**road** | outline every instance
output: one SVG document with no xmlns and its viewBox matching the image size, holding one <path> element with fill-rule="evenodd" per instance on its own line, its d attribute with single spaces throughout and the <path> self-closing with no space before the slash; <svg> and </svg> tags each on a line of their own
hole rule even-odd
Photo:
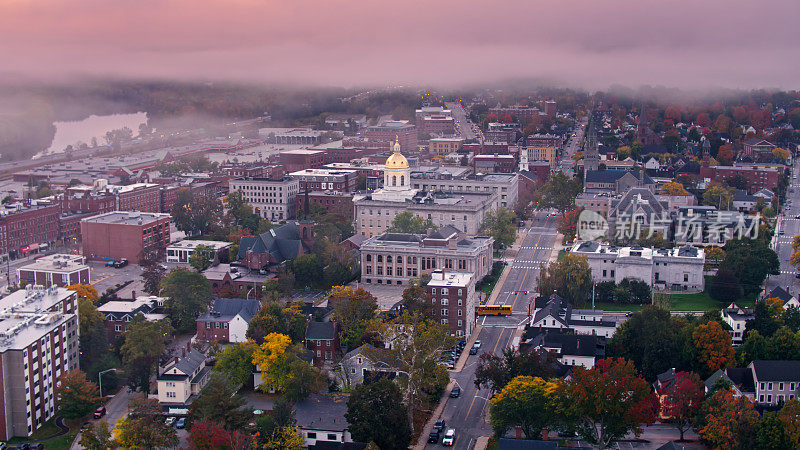
<svg viewBox="0 0 800 450">
<path fill-rule="evenodd" d="M 800 235 L 800 219 L 794 218 L 800 214 L 800 183 L 798 182 L 800 170 L 800 166 L 792 168 L 792 176 L 786 197 L 786 206 L 780 214 L 778 220 L 775 237 L 773 241 L 773 248 L 778 255 L 781 266 L 779 275 L 770 275 L 766 281 L 766 292 L 770 291 L 777 286 L 781 286 L 794 296 L 800 292 L 795 274 L 799 272 L 789 262 L 792 252 L 791 242 L 794 236 Z"/>
<path fill-rule="evenodd" d="M 500 317 L 483 316 L 478 320 L 482 327 L 478 339 L 482 342 L 481 351 L 498 355 L 506 348 L 510 346 L 516 330 L 527 321 L 528 301 L 533 298 L 540 265 L 551 256 L 556 236 L 556 221 L 554 217 L 547 217 L 547 212 L 537 212 L 532 222 L 533 226 L 524 230 L 527 234 L 516 256 L 506 269 L 509 273 L 502 286 L 497 287 L 499 293 L 496 304 L 512 304 L 514 313 L 510 316 Z M 461 371 L 451 373 L 451 377 L 462 390 L 460 398 L 449 399 L 441 416 L 447 423 L 447 427 L 456 428 L 457 438 L 454 448 L 472 448 L 478 436 L 491 435 L 492 431 L 486 420 L 486 413 L 489 391 L 485 389 L 477 390 L 474 384 L 476 364 L 479 356 L 469 356 L 466 364 Z M 530 293 L 526 295 L 514 292 L 526 290 Z"/>
<path fill-rule="evenodd" d="M 455 102 L 446 102 L 445 107 L 451 110 L 452 114 L 456 121 L 456 133 L 461 135 L 465 140 L 472 139 L 481 138 L 482 136 L 477 135 L 476 132 L 480 133 L 476 126 L 469 121 L 467 117 L 467 114 L 461 103 Z"/>
<path fill-rule="evenodd" d="M 588 121 L 588 114 L 575 129 L 573 137 L 572 135 L 562 150 L 559 163 L 561 171 L 570 176 L 574 176 L 574 161 L 571 156 L 580 151 Z"/>
</svg>

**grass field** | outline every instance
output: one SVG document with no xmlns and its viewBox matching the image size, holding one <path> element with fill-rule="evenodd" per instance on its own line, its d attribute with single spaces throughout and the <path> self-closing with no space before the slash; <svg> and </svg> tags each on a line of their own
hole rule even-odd
<svg viewBox="0 0 800 450">
<path fill-rule="evenodd" d="M 658 294 L 664 296 L 668 299 L 671 311 L 706 311 L 713 308 L 723 308 L 728 306 L 713 299 L 704 291 L 699 293 L 683 294 L 679 293 L 675 294 Z M 617 304 L 606 302 L 596 302 L 596 308 L 608 311 L 637 311 L 642 309 L 644 305 L 621 304 Z M 755 300 L 755 296 L 749 296 L 736 301 L 737 305 L 743 307 L 753 307 Z"/>
<path fill-rule="evenodd" d="M 72 443 L 79 431 L 79 425 L 66 422 L 65 420 L 65 425 L 69 426 L 70 430 L 66 434 L 43 441 L 47 449 L 69 449 Z M 52 420 L 45 423 L 28 438 L 16 437 L 6 441 L 10 444 L 19 444 L 25 442 L 30 442 L 37 441 L 57 433 L 59 429 Z"/>
</svg>

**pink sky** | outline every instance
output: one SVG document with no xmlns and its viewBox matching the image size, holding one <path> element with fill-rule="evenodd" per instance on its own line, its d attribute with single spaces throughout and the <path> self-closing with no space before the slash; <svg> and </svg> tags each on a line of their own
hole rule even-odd
<svg viewBox="0 0 800 450">
<path fill-rule="evenodd" d="M 475 0 L 432 0 L 396 1 L 374 0 L 0 0 L 0 71 L 50 78 L 76 74 L 260 81 L 290 81 L 349 86 L 361 84 L 435 84 L 452 86 L 465 82 L 493 81 L 515 77 L 546 78 L 567 84 L 599 89 L 615 83 L 637 86 L 643 84 L 701 88 L 715 86 L 739 88 L 764 87 L 799 88 L 800 50 L 800 0 L 661 0 Z"/>
</svg>

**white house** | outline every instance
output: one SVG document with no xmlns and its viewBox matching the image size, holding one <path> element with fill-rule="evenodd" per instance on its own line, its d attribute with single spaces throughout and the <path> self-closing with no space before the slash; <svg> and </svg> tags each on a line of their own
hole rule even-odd
<svg viewBox="0 0 800 450">
<path fill-rule="evenodd" d="M 190 405 L 199 394 L 201 390 L 209 380 L 211 369 L 205 365 L 206 356 L 197 350 L 193 350 L 188 344 L 181 358 L 176 357 L 164 366 L 157 378 L 158 396 L 159 403 L 170 413 L 175 414 L 185 413 Z"/>
<path fill-rule="evenodd" d="M 540 297 L 535 300 L 533 315 L 529 329 L 534 330 L 552 329 L 559 330 L 570 330 L 577 334 L 588 335 L 594 335 L 609 338 L 615 333 L 617 325 L 615 321 L 605 319 L 603 310 L 595 310 L 573 309 L 570 303 L 554 293 L 550 298 Z"/>
<path fill-rule="evenodd" d="M 588 369 L 592 369 L 597 358 L 604 356 L 604 345 L 601 338 L 595 335 L 581 335 L 569 333 L 565 333 L 560 330 L 554 330 L 549 332 L 541 332 L 525 343 L 531 348 L 543 350 L 555 355 L 559 362 L 565 365 L 572 366 L 582 366 Z"/>
<path fill-rule="evenodd" d="M 656 159 L 656 158 L 652 157 L 645 163 L 645 168 L 648 170 L 659 170 L 661 166 L 660 162 Z"/>
<path fill-rule="evenodd" d="M 307 399 L 297 403 L 294 406 L 297 431 L 303 436 L 305 447 L 315 445 L 319 442 L 331 442 L 348 443 L 353 441 L 349 431 L 349 424 L 344 417 L 347 410 L 347 404 L 348 396 L 343 394 L 312 394 Z"/>
<path fill-rule="evenodd" d="M 728 307 L 723 309 L 721 312 L 722 319 L 731 327 L 730 334 L 734 345 L 740 344 L 743 340 L 745 330 L 747 321 L 754 318 L 753 310 L 749 308 L 744 308 L 738 307 L 735 303 L 731 303 Z"/>
</svg>

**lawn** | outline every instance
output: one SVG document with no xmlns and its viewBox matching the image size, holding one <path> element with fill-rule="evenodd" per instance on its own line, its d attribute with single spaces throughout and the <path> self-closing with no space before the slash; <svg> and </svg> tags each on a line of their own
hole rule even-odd
<svg viewBox="0 0 800 450">
<path fill-rule="evenodd" d="M 25 442 L 34 442 L 55 434 L 60 430 L 52 419 L 44 424 L 29 437 L 15 437 L 8 440 L 8 444 L 17 444 Z M 43 441 L 47 449 L 69 449 L 72 443 L 79 431 L 79 425 L 69 423 L 65 421 L 65 425 L 69 426 L 70 430 L 66 434 L 44 441 Z"/>
<path fill-rule="evenodd" d="M 727 306 L 713 299 L 705 292 L 696 293 L 656 294 L 662 295 L 668 298 L 671 311 L 706 311 L 713 308 L 723 308 Z M 642 309 L 644 305 L 628 304 L 618 304 L 607 302 L 596 302 L 596 309 L 608 311 L 637 311 Z M 736 301 L 736 304 L 742 307 L 753 307 L 755 300 L 755 294 Z"/>
</svg>

